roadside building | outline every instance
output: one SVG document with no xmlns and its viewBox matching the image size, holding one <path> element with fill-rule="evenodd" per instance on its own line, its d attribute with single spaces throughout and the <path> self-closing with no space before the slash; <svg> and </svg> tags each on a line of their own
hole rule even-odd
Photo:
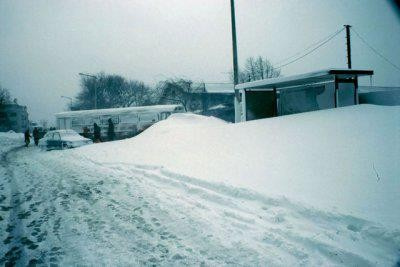
<svg viewBox="0 0 400 267">
<path fill-rule="evenodd" d="M 233 84 L 229 83 L 205 83 L 203 92 L 200 93 L 201 97 L 202 106 L 202 110 L 201 114 L 208 116 L 213 116 L 224 120 L 230 122 L 234 122 L 235 119 L 234 114 L 234 100 L 233 102 L 234 94 L 234 88 Z"/>
<path fill-rule="evenodd" d="M 373 75 L 373 70 L 329 69 L 305 74 L 285 77 L 267 79 L 239 84 L 235 86 L 235 122 L 239 122 L 278 116 L 345 106 L 354 105 L 359 103 L 358 83 L 358 77 Z"/>
<path fill-rule="evenodd" d="M 114 126 L 115 139 L 122 139 L 134 136 L 140 133 L 155 123 L 159 121 L 167 119 L 171 114 L 184 112 L 184 109 L 182 105 L 154 105 L 152 106 L 146 106 L 132 107 L 118 108 L 100 109 L 88 110 L 68 111 L 55 114 L 57 126 L 57 129 L 66 130 L 71 129 L 86 137 L 94 138 L 94 124 L 96 123 L 100 128 L 101 139 L 106 141 L 108 137 L 107 135 L 110 118 Z"/>
<path fill-rule="evenodd" d="M 0 107 L 0 131 L 4 132 L 12 130 L 16 132 L 24 132 L 27 128 L 28 130 L 29 124 L 28 115 L 26 106 L 22 106 L 17 104 L 5 104 Z"/>
</svg>

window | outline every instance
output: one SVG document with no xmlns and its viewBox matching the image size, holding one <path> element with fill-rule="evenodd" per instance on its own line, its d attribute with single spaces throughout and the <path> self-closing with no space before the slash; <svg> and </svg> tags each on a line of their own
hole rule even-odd
<svg viewBox="0 0 400 267">
<path fill-rule="evenodd" d="M 140 117 L 140 121 L 153 122 L 151 121 L 155 122 L 157 120 L 156 118 L 156 114 L 148 113 L 144 113 L 146 114 L 141 114 Z"/>
<path fill-rule="evenodd" d="M 111 117 L 113 123 L 116 124 L 120 123 L 119 122 L 119 116 L 115 116 L 105 115 L 106 116 L 101 116 L 100 119 L 100 123 L 104 125 L 108 125 L 108 121 Z"/>
<path fill-rule="evenodd" d="M 100 120 L 99 117 L 90 117 L 85 119 L 86 123 L 86 125 L 92 125 L 92 127 L 94 123 L 100 124 L 99 123 Z"/>
<path fill-rule="evenodd" d="M 57 141 L 61 140 L 60 134 L 58 133 L 54 133 L 53 139 Z"/>
<path fill-rule="evenodd" d="M 47 133 L 45 136 L 45 138 L 49 140 L 53 139 L 53 133 L 51 132 L 52 133 Z"/>
<path fill-rule="evenodd" d="M 72 118 L 71 123 L 72 127 L 74 127 L 78 126 L 83 125 L 83 119 L 81 118 Z"/>
<path fill-rule="evenodd" d="M 16 117 L 17 116 L 16 112 L 10 112 L 9 116 L 12 117 Z"/>
<path fill-rule="evenodd" d="M 137 123 L 138 121 L 138 115 L 136 114 L 123 114 L 125 115 L 121 115 L 121 121 L 119 122 L 124 123 Z"/>
<path fill-rule="evenodd" d="M 171 114 L 170 112 L 162 112 L 160 118 L 161 116 L 161 120 L 163 120 L 169 117 Z"/>
</svg>

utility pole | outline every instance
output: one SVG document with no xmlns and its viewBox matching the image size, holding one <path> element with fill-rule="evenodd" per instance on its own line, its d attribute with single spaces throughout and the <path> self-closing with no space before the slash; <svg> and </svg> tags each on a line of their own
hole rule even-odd
<svg viewBox="0 0 400 267">
<path fill-rule="evenodd" d="M 94 92 L 94 109 L 97 109 L 97 84 L 96 84 Z M 93 78 L 97 80 L 98 80 L 98 77 L 94 75 L 83 73 L 77 73 L 81 76 L 85 76 Z"/>
<path fill-rule="evenodd" d="M 351 25 L 344 25 L 346 29 L 346 37 L 347 53 L 347 61 L 348 69 L 350 69 L 352 68 L 351 59 L 351 46 L 350 33 L 350 29 Z"/>
<path fill-rule="evenodd" d="M 232 35 L 233 55 L 233 65 L 234 85 L 236 85 L 239 83 L 238 76 L 238 66 L 237 53 L 236 34 L 235 17 L 234 0 L 230 0 L 231 8 L 231 19 Z"/>
</svg>

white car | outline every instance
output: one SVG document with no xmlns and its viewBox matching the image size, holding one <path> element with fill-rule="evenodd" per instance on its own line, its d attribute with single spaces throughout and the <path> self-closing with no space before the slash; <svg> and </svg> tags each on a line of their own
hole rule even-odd
<svg viewBox="0 0 400 267">
<path fill-rule="evenodd" d="M 92 140 L 83 137 L 77 133 L 73 130 L 53 130 L 45 134 L 43 138 L 39 140 L 39 147 L 46 150 L 59 149 L 73 148 L 93 143 Z"/>
</svg>

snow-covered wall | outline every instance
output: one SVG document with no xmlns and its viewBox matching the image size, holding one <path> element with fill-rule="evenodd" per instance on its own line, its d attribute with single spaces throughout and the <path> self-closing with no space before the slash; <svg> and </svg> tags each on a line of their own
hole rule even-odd
<svg viewBox="0 0 400 267">
<path fill-rule="evenodd" d="M 400 105 L 400 87 L 360 87 L 359 99 L 360 103 L 368 104 L 383 105 L 393 106 L 394 105 Z"/>
</svg>

